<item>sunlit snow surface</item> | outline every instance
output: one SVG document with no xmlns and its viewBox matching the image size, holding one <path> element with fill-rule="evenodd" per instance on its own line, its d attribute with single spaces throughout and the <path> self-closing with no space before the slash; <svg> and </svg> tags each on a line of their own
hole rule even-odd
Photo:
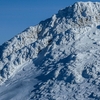
<svg viewBox="0 0 100 100">
<path fill-rule="evenodd" d="M 4 43 L 0 48 L 0 85 L 1 83 L 0 90 L 0 100 L 100 100 L 100 3 L 85 2 L 79 2 L 62 10 L 61 10 L 50 18 L 44 21 L 42 21 L 37 25 L 33 27 L 30 27 L 10 40 Z"/>
</svg>

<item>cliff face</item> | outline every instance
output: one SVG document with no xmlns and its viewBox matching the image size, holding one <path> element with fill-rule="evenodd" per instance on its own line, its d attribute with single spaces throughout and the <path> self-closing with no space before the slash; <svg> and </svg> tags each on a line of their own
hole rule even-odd
<svg viewBox="0 0 100 100">
<path fill-rule="evenodd" d="M 20 97 L 15 96 L 15 97 L 11 96 L 12 100 L 18 99 L 19 100 L 23 97 L 23 100 L 75 100 L 99 100 L 100 98 L 99 89 L 100 63 L 100 7 L 100 3 L 96 2 L 97 3 L 89 2 L 77 2 L 71 6 L 64 8 L 66 9 L 59 10 L 57 14 L 54 15 L 50 18 L 44 21 L 41 21 L 38 25 L 30 27 L 10 40 L 6 42 L 2 45 L 0 47 L 0 81 L 1 87 L 5 81 L 5 85 L 10 84 L 8 89 L 8 86 L 7 88 L 8 90 L 13 88 L 16 90 L 15 87 L 21 84 L 23 85 L 17 91 L 22 91 L 17 94 L 16 92 L 14 93 Z M 20 95 L 20 94 L 25 87 L 28 89 L 25 95 L 24 94 Z M 2 100 L 8 96 L 3 97 L 0 93 Z M 2 90 L 2 91 L 7 90 L 5 86 Z M 19 78 L 21 81 L 17 82 Z M 27 94 L 29 92 L 31 94 Z M 34 88 L 30 88 L 33 87 L 34 85 Z M 20 76 L 17 75 L 20 74 Z M 9 92 L 8 95 L 10 95 Z M 29 86 L 28 84 L 29 81 Z"/>
</svg>

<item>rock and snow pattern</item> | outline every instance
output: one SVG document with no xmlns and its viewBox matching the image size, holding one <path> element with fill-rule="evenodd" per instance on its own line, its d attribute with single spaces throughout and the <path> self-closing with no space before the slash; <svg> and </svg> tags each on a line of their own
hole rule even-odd
<svg viewBox="0 0 100 100">
<path fill-rule="evenodd" d="M 100 100 L 100 2 L 77 2 L 71 6 L 64 8 L 66 9 L 59 10 L 57 14 L 53 15 L 52 17 L 40 22 L 38 25 L 29 27 L 25 30 L 11 39 L 0 46 L 0 100 Z"/>
</svg>

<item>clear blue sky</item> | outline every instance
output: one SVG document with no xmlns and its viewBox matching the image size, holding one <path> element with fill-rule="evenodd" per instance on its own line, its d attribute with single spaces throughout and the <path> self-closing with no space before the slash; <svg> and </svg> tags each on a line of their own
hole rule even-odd
<svg viewBox="0 0 100 100">
<path fill-rule="evenodd" d="M 4 42 L 8 40 L 24 30 L 25 29 L 30 26 L 33 26 L 37 24 L 42 20 L 44 20 L 50 17 L 54 14 L 58 12 L 58 10 L 66 7 L 67 6 L 71 5 L 76 2 L 80 0 L 4 0 L 0 0 L 0 45 Z M 89 0 L 94 2 L 96 1 L 100 1 L 98 0 Z M 86 0 L 81 0 L 82 1 L 88 1 Z"/>
</svg>

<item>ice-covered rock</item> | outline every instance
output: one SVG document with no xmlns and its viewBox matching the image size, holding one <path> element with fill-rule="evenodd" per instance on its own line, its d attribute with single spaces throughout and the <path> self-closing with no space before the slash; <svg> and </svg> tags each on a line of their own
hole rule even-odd
<svg viewBox="0 0 100 100">
<path fill-rule="evenodd" d="M 38 25 L 30 27 L 10 40 L 6 42 L 2 45 L 0 47 L 0 82 L 1 86 L 6 81 L 5 85 L 11 84 L 13 83 L 13 81 L 9 81 L 10 79 L 14 80 L 15 84 L 15 85 L 24 84 L 24 81 L 28 82 L 29 81 L 31 86 L 26 85 L 26 84 L 19 88 L 27 88 L 27 89 L 32 92 L 27 96 L 28 99 L 24 98 L 23 100 L 99 100 L 100 98 L 100 77 L 100 40 L 100 3 L 98 2 L 77 2 L 71 6 L 64 8 L 66 9 L 59 10 L 57 14 L 54 15 L 50 18 L 44 21 L 41 21 Z M 25 97 L 27 94 L 26 92 L 25 96 L 23 94 L 19 96 L 15 96 L 14 95 L 13 100 L 22 100 L 23 95 Z M 21 83 L 15 81 L 16 76 L 19 72 L 20 74 Z M 33 88 L 30 87 L 34 86 L 30 83 L 34 83 L 33 79 L 37 79 L 38 81 Z M 1 93 L 0 94 L 1 98 L 3 98 L 2 100 L 7 96 L 3 97 Z M 6 89 L 5 87 L 3 90 Z M 37 71 L 37 73 L 34 72 Z M 11 85 L 11 88 L 13 88 Z"/>
</svg>

